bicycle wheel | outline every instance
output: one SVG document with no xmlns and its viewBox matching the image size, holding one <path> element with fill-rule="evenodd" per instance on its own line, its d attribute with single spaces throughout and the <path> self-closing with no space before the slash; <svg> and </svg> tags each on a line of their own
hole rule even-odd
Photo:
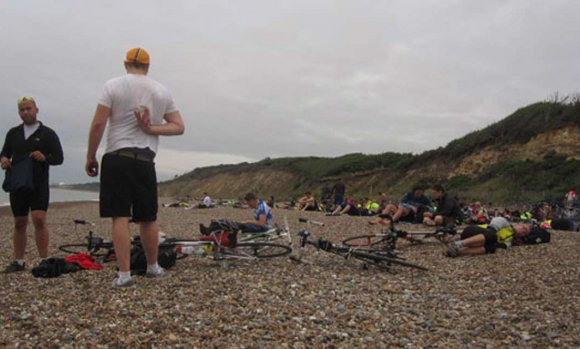
<svg viewBox="0 0 580 349">
<path fill-rule="evenodd" d="M 75 244 L 69 244 L 61 245 L 58 247 L 60 251 L 71 254 L 74 254 L 87 253 L 93 256 L 98 257 L 103 257 L 107 255 L 108 255 L 108 249 L 101 249 L 97 252 L 93 251 L 93 252 L 89 251 L 87 244 L 88 243 L 77 243 Z"/>
<path fill-rule="evenodd" d="M 277 244 L 261 242 L 252 242 L 250 243 L 240 243 L 234 248 L 225 248 L 220 252 L 224 255 L 241 258 L 247 257 L 260 258 L 271 258 L 284 256 L 289 255 L 293 250 L 288 246 Z"/>
<path fill-rule="evenodd" d="M 384 234 L 375 234 L 373 235 L 366 235 L 351 237 L 344 240 L 342 244 L 349 247 L 363 247 L 375 249 L 381 249 L 389 247 L 391 243 L 391 238 Z"/>
<path fill-rule="evenodd" d="M 393 264 L 397 264 L 398 265 L 412 268 L 425 271 L 428 271 L 428 268 L 427 268 L 410 263 L 404 261 L 404 260 L 397 258 L 387 257 L 370 253 L 356 252 L 351 252 L 351 255 L 356 258 L 360 259 L 364 261 L 372 261 L 374 265 L 375 263 L 382 266 L 380 267 L 387 268 Z"/>
</svg>

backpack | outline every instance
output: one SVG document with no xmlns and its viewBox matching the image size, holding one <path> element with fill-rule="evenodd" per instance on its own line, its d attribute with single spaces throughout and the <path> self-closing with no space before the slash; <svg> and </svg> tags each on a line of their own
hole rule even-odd
<svg viewBox="0 0 580 349">
<path fill-rule="evenodd" d="M 530 233 L 522 238 L 523 243 L 525 244 L 532 245 L 544 243 L 549 243 L 551 239 L 551 235 L 546 229 L 538 227 L 534 227 L 530 232 Z"/>
<path fill-rule="evenodd" d="M 240 230 L 239 224 L 229 219 L 212 219 L 210 224 L 209 227 L 209 232 L 230 231 L 236 231 Z"/>
<path fill-rule="evenodd" d="M 139 244 L 132 247 L 131 251 L 130 264 L 130 269 L 134 275 L 144 275 L 147 270 L 147 262 L 145 253 L 143 247 Z M 166 246 L 160 245 L 158 253 L 158 262 L 159 266 L 165 269 L 169 269 L 176 265 L 177 253 L 175 246 Z"/>
</svg>

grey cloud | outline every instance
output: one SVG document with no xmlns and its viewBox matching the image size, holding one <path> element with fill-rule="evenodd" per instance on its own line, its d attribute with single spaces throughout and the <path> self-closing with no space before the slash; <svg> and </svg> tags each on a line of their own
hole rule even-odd
<svg viewBox="0 0 580 349">
<path fill-rule="evenodd" d="M 377 153 L 386 151 L 419 152 L 445 145 L 454 138 L 497 121 L 522 106 L 545 98 L 554 92 L 569 93 L 576 91 L 578 70 L 576 60 L 580 53 L 577 15 L 580 4 L 574 1 L 456 1 L 334 1 L 118 2 L 112 1 L 93 3 L 66 1 L 55 3 L 36 1 L 4 2 L 0 4 L 0 26 L 3 51 L 3 68 L 0 72 L 0 109 L 6 121 L 0 128 L 1 134 L 18 121 L 14 100 L 23 94 L 33 94 L 39 101 L 42 119 L 59 131 L 67 152 L 67 164 L 53 173 L 54 180 L 85 181 L 82 168 L 88 130 L 100 88 L 107 79 L 123 74 L 122 61 L 125 51 L 132 46 L 146 47 L 152 55 L 151 76 L 169 87 L 182 111 L 187 127 L 185 136 L 162 139 L 161 149 L 172 150 L 172 157 L 214 153 L 216 163 L 225 159 L 259 159 L 268 156 L 322 155 L 333 156 L 351 152 Z"/>
</svg>

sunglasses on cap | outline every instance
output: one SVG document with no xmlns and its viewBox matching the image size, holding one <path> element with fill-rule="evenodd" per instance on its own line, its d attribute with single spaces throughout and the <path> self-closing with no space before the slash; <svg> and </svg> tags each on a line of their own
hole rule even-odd
<svg viewBox="0 0 580 349">
<path fill-rule="evenodd" d="M 24 96 L 18 99 L 18 104 L 22 103 L 24 101 L 28 101 L 35 102 L 34 98 L 28 96 Z"/>
</svg>

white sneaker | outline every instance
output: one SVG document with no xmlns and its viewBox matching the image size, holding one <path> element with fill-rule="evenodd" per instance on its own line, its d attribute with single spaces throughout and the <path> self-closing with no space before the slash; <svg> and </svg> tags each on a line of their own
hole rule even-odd
<svg viewBox="0 0 580 349">
<path fill-rule="evenodd" d="M 163 268 L 159 268 L 160 272 L 158 273 L 154 273 L 147 271 L 145 276 L 146 278 L 155 279 L 163 279 L 167 277 L 168 276 L 168 272 L 166 272 Z"/>
<path fill-rule="evenodd" d="M 114 279 L 111 286 L 115 288 L 122 288 L 131 287 L 135 286 L 135 283 L 133 279 L 129 279 L 122 283 L 119 283 L 119 279 L 118 277 Z"/>
</svg>

